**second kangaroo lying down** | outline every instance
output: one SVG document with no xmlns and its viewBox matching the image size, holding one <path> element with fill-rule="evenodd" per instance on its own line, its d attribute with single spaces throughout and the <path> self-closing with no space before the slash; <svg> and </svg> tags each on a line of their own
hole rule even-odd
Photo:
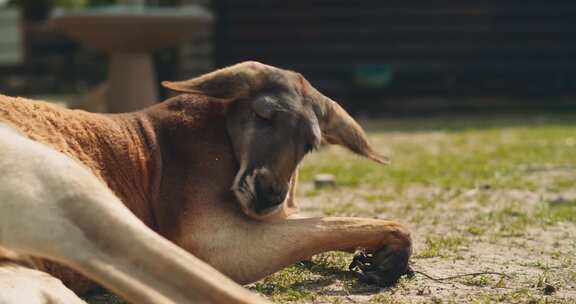
<svg viewBox="0 0 576 304">
<path fill-rule="evenodd" d="M 81 302 L 71 291 L 82 293 L 94 287 L 93 280 L 134 303 L 267 303 L 236 285 L 256 281 L 310 255 L 332 250 L 351 251 L 364 248 L 368 255 L 358 262 L 371 279 L 382 285 L 392 284 L 407 271 L 412 246 L 408 231 L 398 223 L 382 220 L 334 217 L 301 219 L 287 219 L 298 210 L 294 195 L 297 179 L 297 166 L 304 156 L 324 143 L 340 145 L 382 164 L 387 161 L 371 149 L 361 128 L 338 104 L 318 92 L 300 74 L 254 62 L 246 62 L 182 82 L 167 82 L 163 85 L 183 94 L 138 112 L 108 115 L 69 110 L 40 102 L 0 96 L 0 154 L 0 291 L 10 282 L 12 293 L 0 293 L 0 303 L 72 303 L 71 298 Z"/>
</svg>

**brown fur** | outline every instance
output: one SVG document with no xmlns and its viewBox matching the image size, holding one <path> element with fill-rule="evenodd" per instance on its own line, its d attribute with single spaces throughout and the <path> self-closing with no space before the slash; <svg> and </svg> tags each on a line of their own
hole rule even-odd
<svg viewBox="0 0 576 304">
<path fill-rule="evenodd" d="M 200 96 L 182 95 L 144 112 L 116 115 L 107 115 L 90 113 L 79 110 L 70 110 L 47 103 L 0 95 L 0 122 L 4 122 L 25 133 L 29 138 L 44 143 L 84 164 L 111 188 L 134 214 L 151 228 L 176 243 L 181 243 L 183 217 L 192 214 L 202 217 L 202 205 L 214 202 L 235 202 L 229 189 L 237 166 L 231 152 L 225 129 L 225 104 L 210 101 Z M 88 285 L 70 271 L 42 259 L 37 266 L 61 279 L 76 291 L 84 291 Z M 165 148 L 160 155 L 159 141 Z M 172 202 L 161 206 L 158 202 Z M 160 182 L 160 175 L 165 176 Z"/>
</svg>

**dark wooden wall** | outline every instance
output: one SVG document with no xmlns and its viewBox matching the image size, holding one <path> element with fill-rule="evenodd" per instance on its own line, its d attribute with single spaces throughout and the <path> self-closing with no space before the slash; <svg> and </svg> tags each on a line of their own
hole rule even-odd
<svg viewBox="0 0 576 304">
<path fill-rule="evenodd" d="M 245 60 L 256 60 L 300 71 L 316 85 L 332 94 L 345 95 L 364 89 L 375 94 L 400 95 L 571 95 L 576 88 L 576 1 L 491 0 L 479 1 L 445 1 L 305 0 L 266 1 L 262 0 L 215 0 L 215 8 L 218 19 L 216 28 L 215 63 L 221 66 Z M 362 88 L 355 75 L 374 66 L 393 70 L 393 81 L 376 88 Z"/>
</svg>

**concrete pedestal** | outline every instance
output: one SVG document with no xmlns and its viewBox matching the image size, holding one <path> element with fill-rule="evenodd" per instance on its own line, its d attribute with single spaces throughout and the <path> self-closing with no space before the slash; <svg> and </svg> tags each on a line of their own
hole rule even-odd
<svg viewBox="0 0 576 304">
<path fill-rule="evenodd" d="M 107 100 L 109 112 L 118 113 L 135 111 L 154 104 L 158 101 L 157 82 L 150 55 L 146 53 L 112 53 L 110 56 L 108 75 L 109 86 Z"/>
<path fill-rule="evenodd" d="M 209 12 L 198 6 L 193 6 L 166 8 L 132 7 L 113 6 L 76 11 L 60 12 L 51 19 L 51 24 L 82 44 L 89 47 L 102 50 L 110 54 L 109 71 L 109 90 L 107 101 L 109 111 L 115 113 L 135 111 L 151 105 L 158 101 L 157 82 L 150 54 L 155 49 L 174 46 L 190 37 L 191 33 L 210 25 L 213 18 Z"/>
</svg>

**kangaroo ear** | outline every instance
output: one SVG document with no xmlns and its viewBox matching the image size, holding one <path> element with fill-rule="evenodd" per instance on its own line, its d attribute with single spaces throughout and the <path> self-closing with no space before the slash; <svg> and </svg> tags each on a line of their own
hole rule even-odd
<svg viewBox="0 0 576 304">
<path fill-rule="evenodd" d="M 367 138 L 363 130 L 353 118 L 335 102 L 332 100 L 332 104 L 327 107 L 327 112 L 324 118 L 324 127 L 323 136 L 326 141 L 331 144 L 335 144 L 343 146 L 347 148 L 351 151 L 381 164 L 390 164 L 390 160 L 387 156 L 380 155 L 374 151 Z"/>
<path fill-rule="evenodd" d="M 261 89 L 267 80 L 270 73 L 274 71 L 273 67 L 257 62 L 244 62 L 229 67 L 223 68 L 190 80 L 170 82 L 171 81 L 163 81 L 162 86 L 174 91 L 183 93 L 200 94 L 220 99 L 231 100 L 246 98 Z"/>
<path fill-rule="evenodd" d="M 389 158 L 375 152 L 369 142 L 363 130 L 357 122 L 337 103 L 322 94 L 306 82 L 305 83 L 308 93 L 314 104 L 314 110 L 319 120 L 323 139 L 327 143 L 340 145 L 346 147 L 351 151 L 381 164 L 390 164 Z"/>
</svg>

